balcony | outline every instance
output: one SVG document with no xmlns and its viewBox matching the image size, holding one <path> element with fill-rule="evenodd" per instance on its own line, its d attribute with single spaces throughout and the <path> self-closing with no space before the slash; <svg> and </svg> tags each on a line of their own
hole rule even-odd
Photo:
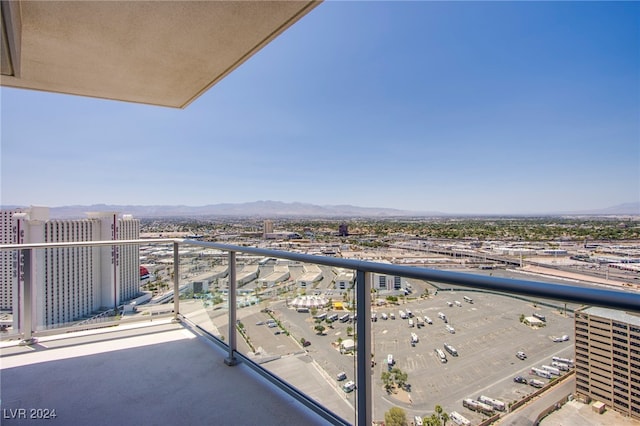
<svg viewBox="0 0 640 426">
<path fill-rule="evenodd" d="M 18 253 L 23 272 L 13 325 L 2 335 L 2 422 L 17 424 L 31 422 L 30 416 L 49 416 L 54 409 L 59 424 L 356 424 L 363 425 L 383 421 L 385 412 L 395 405 L 404 409 L 408 418 L 431 415 L 438 404 L 448 413 L 459 412 L 477 425 L 492 415 L 468 410 L 461 405 L 462 399 L 485 394 L 508 401 L 514 409 L 508 416 L 529 416 L 514 410 L 519 401 L 538 390 L 510 379 L 553 355 L 573 358 L 573 320 L 571 310 L 585 304 L 638 312 L 640 295 L 636 292 L 469 274 L 199 241 L 166 239 L 117 241 L 118 247 L 164 247 L 169 254 L 166 279 L 171 279 L 172 289 L 153 296 L 151 302 L 166 299 L 171 302 L 116 306 L 116 315 L 105 314 L 66 324 L 39 325 L 37 275 L 44 250 L 66 250 L 83 246 L 115 253 L 113 241 L 74 243 L 3 245 L 0 249 Z M 414 289 L 414 297 L 399 297 L 398 306 L 378 297 L 382 280 L 378 276 L 400 277 Z M 384 386 L 383 374 L 395 366 L 408 373 L 407 386 Z M 535 328 L 518 321 L 519 313 L 530 315 L 529 310 L 541 311 L 547 315 L 547 326 Z M 446 353 L 449 362 L 441 364 L 434 351 L 444 341 L 457 348 L 458 356 Z M 544 380 L 543 393 L 554 382 L 573 388 L 571 374 L 563 374 L 560 380 Z M 336 289 L 336 277 L 353 277 L 352 288 Z M 400 313 L 416 318 L 428 316 L 432 324 L 421 321 L 412 328 Z M 515 359 L 516 345 L 526 345 L 527 361 Z M 448 318 L 456 333 L 447 333 L 438 312 Z M 552 335 L 571 334 L 570 342 L 553 342 Z M 308 283 L 309 270 L 322 277 L 314 285 Z M 330 323 L 322 315 L 339 313 L 338 319 Z M 396 312 L 398 319 L 383 319 L 382 313 Z M 271 276 L 273 282 L 252 277 L 256 269 L 261 277 Z M 408 336 L 415 333 L 419 340 L 412 345 Z M 352 380 L 356 386 L 352 391 L 344 385 Z M 386 366 L 388 355 L 393 355 L 393 365 Z M 337 373 L 345 372 L 346 379 L 338 380 Z M 286 265 L 290 274 L 281 273 Z M 494 415 L 508 415 L 496 410 Z"/>
</svg>

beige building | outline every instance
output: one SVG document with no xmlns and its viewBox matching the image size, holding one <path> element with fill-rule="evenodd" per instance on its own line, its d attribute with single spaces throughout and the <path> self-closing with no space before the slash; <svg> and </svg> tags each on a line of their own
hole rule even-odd
<svg viewBox="0 0 640 426">
<path fill-rule="evenodd" d="M 49 248 L 35 251 L 31 274 L 36 295 L 33 304 L 33 323 L 38 328 L 56 326 L 89 317 L 98 311 L 112 308 L 140 295 L 139 245 L 120 245 L 120 246 L 96 248 L 90 247 Z M 3 211 L 0 216 L 2 220 L 0 241 L 17 244 L 117 240 L 134 240 L 139 238 L 140 223 L 130 215 L 120 215 L 115 212 L 97 212 L 87 213 L 87 219 L 50 219 L 48 207 L 31 207 L 13 211 Z M 23 293 L 24 260 L 17 251 L 4 251 L 0 279 L 0 299 L 3 309 L 12 311 L 14 321 L 23 321 L 24 312 L 17 312 L 18 299 Z M 5 305 L 9 300 L 13 303 Z"/>
<path fill-rule="evenodd" d="M 589 307 L 575 312 L 575 338 L 576 396 L 580 399 L 598 401 L 615 410 L 636 419 L 640 419 L 640 315 L 597 307 Z"/>
</svg>

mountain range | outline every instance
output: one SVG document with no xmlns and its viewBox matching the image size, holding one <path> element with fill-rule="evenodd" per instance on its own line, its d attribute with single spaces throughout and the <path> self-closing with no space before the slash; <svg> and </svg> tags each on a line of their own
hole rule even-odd
<svg viewBox="0 0 640 426">
<path fill-rule="evenodd" d="M 140 218 L 197 217 L 201 218 L 212 217 L 250 217 L 259 218 L 290 217 L 328 218 L 333 217 L 351 217 L 374 218 L 397 217 L 443 217 L 466 216 L 547 216 L 572 215 L 633 215 L 640 216 L 640 202 L 627 203 L 597 210 L 573 211 L 525 214 L 483 215 L 453 214 L 434 211 L 427 212 L 413 211 L 389 208 L 367 207 L 361 207 L 350 205 L 318 205 L 298 202 L 288 203 L 277 201 L 257 201 L 245 203 L 227 203 L 198 206 L 172 205 L 156 205 L 152 206 L 136 205 L 110 205 L 104 204 L 63 206 L 50 208 L 51 218 L 78 218 L 85 217 L 85 212 L 112 211 L 125 214 L 131 214 L 135 217 Z M 3 208 L 15 208 L 19 206 L 3 206 Z"/>
</svg>

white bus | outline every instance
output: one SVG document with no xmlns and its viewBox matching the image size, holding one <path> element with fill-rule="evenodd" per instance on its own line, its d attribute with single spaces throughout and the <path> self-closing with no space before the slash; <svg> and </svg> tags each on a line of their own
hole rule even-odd
<svg viewBox="0 0 640 426">
<path fill-rule="evenodd" d="M 470 426 L 470 421 L 456 411 L 452 411 L 449 415 L 449 417 L 456 425 L 461 426 Z"/>
<path fill-rule="evenodd" d="M 464 301 L 465 301 L 471 304 L 473 304 L 473 299 L 467 296 L 465 296 L 463 297 Z"/>
<path fill-rule="evenodd" d="M 332 322 L 337 320 L 338 318 L 338 314 L 335 314 L 335 313 L 328 316 L 327 317 L 327 322 Z"/>
<path fill-rule="evenodd" d="M 347 313 L 341 316 L 340 315 L 339 321 L 345 323 L 343 322 L 348 322 L 350 318 L 350 315 Z"/>
<path fill-rule="evenodd" d="M 569 365 L 564 363 L 553 361 L 551 364 L 552 366 L 557 368 L 561 371 L 569 371 L 570 369 Z"/>
<path fill-rule="evenodd" d="M 481 412 L 486 415 L 493 415 L 494 411 L 493 407 L 487 404 L 471 399 L 463 399 L 463 406 L 473 411 Z"/>
<path fill-rule="evenodd" d="M 441 362 L 442 363 L 446 363 L 447 361 L 447 359 L 445 353 L 440 349 L 435 349 L 435 351 L 437 355 Z"/>
<path fill-rule="evenodd" d="M 544 315 L 537 313 L 533 313 L 533 317 L 534 317 L 540 320 L 541 321 L 546 322 L 546 317 Z"/>
<path fill-rule="evenodd" d="M 319 313 L 321 314 L 317 314 L 314 318 L 317 320 L 325 320 L 327 317 L 327 313 Z"/>
<path fill-rule="evenodd" d="M 505 411 L 506 407 L 505 403 L 499 400 L 485 396 L 486 395 L 481 395 L 478 397 L 478 401 L 487 404 L 491 406 L 495 409 L 499 411 Z"/>
<path fill-rule="evenodd" d="M 541 368 L 547 371 L 553 375 L 558 376 L 560 375 L 560 371 L 559 368 L 554 367 L 545 365 L 542 365 Z"/>
<path fill-rule="evenodd" d="M 574 360 L 572 359 L 563 358 L 555 356 L 553 358 L 552 356 L 552 361 L 556 362 L 561 363 L 567 364 L 569 367 L 573 367 L 574 363 Z"/>
<path fill-rule="evenodd" d="M 546 370 L 533 367 L 532 369 L 531 367 L 530 374 L 538 375 L 537 376 L 549 379 L 551 378 L 551 373 L 550 373 L 547 371 Z"/>
<path fill-rule="evenodd" d="M 453 346 L 446 343 L 444 343 L 444 347 L 447 352 L 449 352 L 452 356 L 456 357 L 458 356 L 458 352 L 457 351 Z"/>
</svg>

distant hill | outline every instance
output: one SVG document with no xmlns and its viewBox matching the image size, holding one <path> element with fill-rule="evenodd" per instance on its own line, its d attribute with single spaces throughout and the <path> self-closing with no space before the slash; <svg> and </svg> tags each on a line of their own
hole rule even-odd
<svg viewBox="0 0 640 426">
<path fill-rule="evenodd" d="M 443 213 L 435 213 L 427 214 L 397 209 L 385 208 L 372 208 L 347 205 L 328 205 L 324 206 L 302 203 L 288 203 L 276 201 L 258 201 L 254 202 L 233 204 L 229 203 L 207 205 L 203 206 L 172 206 L 168 205 L 154 206 L 124 205 L 103 205 L 51 207 L 51 216 L 57 218 L 84 217 L 86 212 L 93 211 L 113 211 L 130 214 L 138 218 L 187 217 L 254 217 L 258 218 L 281 217 L 373 217 L 420 216 L 424 215 L 443 216 Z"/>
<path fill-rule="evenodd" d="M 602 215 L 640 215 L 640 202 L 634 202 L 630 203 L 626 203 L 598 210 L 587 211 L 577 212 L 581 214 Z"/>
<path fill-rule="evenodd" d="M 50 207 L 51 218 L 84 218 L 86 212 L 107 211 L 113 211 L 125 214 L 131 214 L 138 218 L 155 218 L 186 217 L 201 218 L 214 217 L 291 218 L 298 217 L 321 218 L 351 218 L 355 217 L 370 218 L 401 217 L 425 217 L 484 216 L 480 214 L 473 215 L 444 213 L 435 211 L 429 212 L 410 211 L 390 208 L 368 207 L 362 207 L 350 205 L 317 205 L 297 202 L 289 203 L 277 201 L 257 201 L 245 203 L 225 203 L 200 206 L 166 205 L 145 206 L 141 205 L 109 205 L 105 204 Z M 595 215 L 631 215 L 640 216 L 640 202 L 632 202 L 606 208 L 581 211 L 549 212 L 550 213 L 532 212 L 530 216 Z M 506 213 L 502 215 L 483 215 L 486 216 L 528 216 L 524 214 L 510 215 Z M 19 206 L 2 206 L 3 209 L 15 208 Z"/>
</svg>

